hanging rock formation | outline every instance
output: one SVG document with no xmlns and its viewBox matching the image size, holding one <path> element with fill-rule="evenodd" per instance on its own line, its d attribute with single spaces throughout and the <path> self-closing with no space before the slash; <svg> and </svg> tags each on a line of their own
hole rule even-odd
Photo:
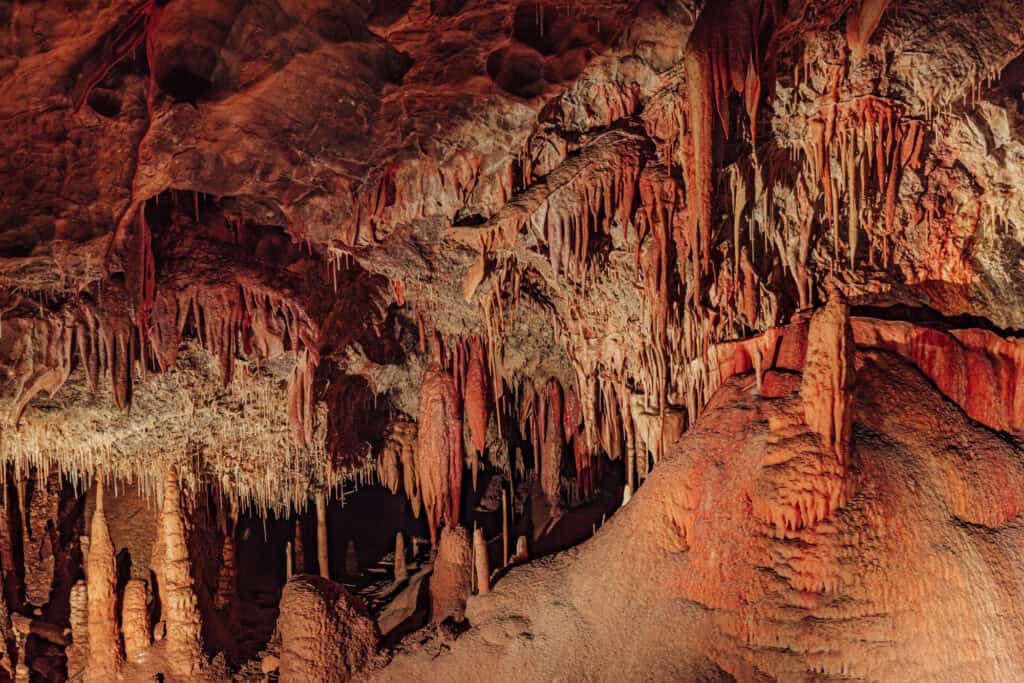
<svg viewBox="0 0 1024 683">
<path fill-rule="evenodd" d="M 419 403 L 418 436 L 416 451 L 416 466 L 420 490 L 433 545 L 437 546 L 439 530 L 443 520 L 450 526 L 458 524 L 463 463 L 462 418 L 458 388 L 453 377 L 440 366 L 440 349 L 434 348 L 434 357 L 424 376 Z"/>
</svg>

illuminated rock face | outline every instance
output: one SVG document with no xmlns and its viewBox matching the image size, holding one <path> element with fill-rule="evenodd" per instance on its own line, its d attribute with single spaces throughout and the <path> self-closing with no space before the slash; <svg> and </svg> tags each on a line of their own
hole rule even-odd
<svg viewBox="0 0 1024 683">
<path fill-rule="evenodd" d="M 888 353 L 858 353 L 847 501 L 839 508 L 813 503 L 830 485 L 832 474 L 820 464 L 829 452 L 804 415 L 806 376 L 768 371 L 760 395 L 754 393 L 750 374 L 726 381 L 695 426 L 672 448 L 631 501 L 586 544 L 547 563 L 517 568 L 488 595 L 470 599 L 466 615 L 473 627 L 447 653 L 430 661 L 425 654 L 400 657 L 383 673 L 391 681 L 418 675 L 504 677 L 541 681 L 570 666 L 579 676 L 611 681 L 641 669 L 653 678 L 775 680 L 829 677 L 875 680 L 917 676 L 939 680 L 1015 680 L 1024 669 L 1018 637 L 1024 627 L 1017 577 L 1024 538 L 1017 527 L 1024 474 L 1020 448 L 973 422 L 939 395 L 917 371 Z"/>
<path fill-rule="evenodd" d="M 777 679 L 1021 679 L 1016 525 L 1024 503 L 1017 462 L 1024 429 L 1024 12 L 1018 0 L 321 0 L 293 3 L 214 0 L 42 0 L 0 5 L 0 443 L 0 679 L 243 679 L 277 673 L 296 680 L 358 675 L 400 652 L 384 676 L 549 680 L 568 670 L 582 678 Z M 370 625 L 379 609 L 397 622 L 378 663 Z M 367 594 L 368 618 L 331 579 Z M 101 479 L 107 486 L 95 512 L 82 492 Z"/>
</svg>

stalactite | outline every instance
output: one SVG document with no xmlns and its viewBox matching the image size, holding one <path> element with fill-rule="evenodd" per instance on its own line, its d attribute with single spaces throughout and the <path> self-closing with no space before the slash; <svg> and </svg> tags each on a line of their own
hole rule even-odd
<svg viewBox="0 0 1024 683">
<path fill-rule="evenodd" d="M 125 587 L 122 600 L 121 619 L 126 659 L 130 661 L 136 660 L 146 652 L 150 645 L 151 629 L 147 600 L 147 587 L 146 582 L 140 579 L 130 579 Z"/>
<path fill-rule="evenodd" d="M 893 0 L 861 0 L 858 7 L 852 8 L 847 17 L 846 28 L 848 45 L 855 60 L 862 60 L 866 54 L 868 44 L 872 35 L 880 22 L 882 15 Z"/>
<path fill-rule="evenodd" d="M 294 372 L 288 384 L 288 395 L 289 417 L 296 440 L 302 447 L 310 444 L 313 438 L 314 428 L 313 422 L 315 413 L 314 409 L 313 384 L 318 358 L 308 349 L 303 349 L 298 355 Z"/>
<path fill-rule="evenodd" d="M 434 344 L 433 359 L 424 376 L 420 397 L 416 457 L 416 468 L 432 542 L 436 547 L 440 525 L 444 518 L 450 527 L 458 524 L 463 458 L 461 409 L 458 388 L 454 379 L 443 367 L 440 345 Z"/>
<path fill-rule="evenodd" d="M 712 216 L 713 172 L 713 106 L 712 63 L 708 51 L 699 45 L 687 50 L 685 61 L 690 129 L 689 144 L 693 147 L 690 156 L 693 160 L 686 168 L 688 193 L 690 197 L 689 230 L 688 239 L 693 256 L 694 274 L 694 285 L 699 288 L 699 275 L 707 272 L 710 264 L 710 236 Z"/>
<path fill-rule="evenodd" d="M 202 620 L 193 586 L 191 560 L 186 539 L 186 528 L 177 471 L 170 467 L 164 479 L 163 504 L 160 516 L 160 524 L 163 528 L 164 556 L 159 579 L 163 584 L 167 602 L 163 605 L 169 668 L 172 675 L 184 677 L 194 676 L 205 668 L 202 634 Z M 90 636 L 91 648 L 96 645 Z M 90 605 L 92 601 L 92 591 L 90 587 Z"/>
<path fill-rule="evenodd" d="M 401 483 L 400 456 L 402 444 L 396 440 L 389 439 L 381 451 L 376 463 L 377 478 L 381 485 L 386 488 L 393 494 L 397 493 Z"/>
<path fill-rule="evenodd" d="M 104 486 L 102 477 L 98 477 L 96 483 L 96 505 L 92 517 L 90 535 L 90 548 L 86 570 L 88 602 L 88 663 L 85 673 L 86 681 L 104 682 L 116 679 L 120 675 L 123 664 L 120 633 L 118 628 L 117 609 L 117 577 L 113 545 L 108 528 L 104 504 Z"/>
<path fill-rule="evenodd" d="M 483 349 L 479 337 L 474 336 L 469 339 L 469 360 L 464 383 L 464 410 L 472 438 L 471 443 L 477 454 L 481 454 L 485 451 L 487 426 L 489 418 L 488 392 L 488 381 Z"/>
</svg>

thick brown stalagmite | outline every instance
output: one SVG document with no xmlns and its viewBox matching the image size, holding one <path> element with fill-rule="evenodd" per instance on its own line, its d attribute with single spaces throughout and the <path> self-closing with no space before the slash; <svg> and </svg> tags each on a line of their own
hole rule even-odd
<svg viewBox="0 0 1024 683">
<path fill-rule="evenodd" d="M 202 639 L 202 621 L 194 589 L 179 482 L 175 469 L 171 467 L 165 477 L 163 505 L 160 517 L 164 546 L 163 573 L 158 579 L 163 583 L 166 602 L 163 606 L 163 619 L 166 624 L 166 638 L 170 673 L 176 676 L 187 677 L 195 675 L 205 666 Z"/>
<path fill-rule="evenodd" d="M 277 628 L 281 638 L 280 677 L 281 682 L 317 681 L 327 683 L 338 683 L 349 680 L 368 665 L 376 652 L 379 636 L 378 628 L 360 600 L 348 593 L 342 585 L 324 578 L 307 575 L 296 575 L 289 580 L 282 593 Z"/>
<path fill-rule="evenodd" d="M 478 527 L 474 532 L 473 537 L 473 548 L 477 581 L 477 590 L 479 594 L 485 594 L 490 592 L 490 569 L 487 545 L 484 535 L 483 529 Z"/>
<path fill-rule="evenodd" d="M 88 601 L 88 630 L 89 652 L 85 674 L 87 681 L 104 682 L 114 680 L 120 673 L 123 663 L 117 616 L 117 577 L 113 545 L 108 528 L 104 505 L 104 486 L 101 474 L 96 482 L 96 505 L 92 518 L 90 533 L 90 548 L 86 569 Z"/>
<path fill-rule="evenodd" d="M 559 497 L 562 460 L 564 447 L 563 414 L 563 402 L 561 386 L 557 380 L 553 378 L 549 381 L 547 388 L 547 406 L 541 457 L 540 476 L 541 487 L 546 497 L 552 503 L 556 503 Z"/>
<path fill-rule="evenodd" d="M 229 625 L 237 626 L 238 615 L 237 610 L 238 604 L 236 559 L 237 553 L 233 535 L 229 532 L 224 538 L 222 549 L 221 565 L 219 570 L 217 588 L 214 598 L 214 605 L 224 616 Z"/>
<path fill-rule="evenodd" d="M 401 531 L 397 531 L 395 539 L 394 564 L 394 578 L 396 582 L 404 581 L 408 575 L 406 549 L 404 536 Z"/>
<path fill-rule="evenodd" d="M 151 628 L 147 600 L 147 587 L 146 582 L 140 579 L 130 579 L 125 587 L 122 602 L 122 628 L 126 659 L 134 660 L 141 656 L 149 647 L 151 642 Z"/>
<path fill-rule="evenodd" d="M 88 633 L 88 601 L 86 580 L 82 579 L 78 581 L 72 586 L 69 599 L 70 607 L 70 625 L 72 642 L 66 647 L 67 669 L 69 679 L 74 680 L 84 672 L 87 662 L 89 648 Z"/>
<path fill-rule="evenodd" d="M 466 600 L 470 596 L 472 581 L 472 552 L 468 535 L 463 527 L 445 527 L 442 531 L 433 573 L 430 582 L 431 618 L 434 623 L 439 623 L 449 616 L 454 617 L 456 621 L 461 621 L 464 616 Z"/>
<path fill-rule="evenodd" d="M 502 558 L 503 562 L 502 566 L 507 566 L 509 562 L 510 535 L 509 514 L 508 505 L 509 505 L 507 492 L 504 486 L 502 486 L 502 538 L 503 554 Z"/>
<path fill-rule="evenodd" d="M 56 528 L 61 488 L 61 479 L 59 471 L 53 467 L 48 474 L 41 469 L 36 469 L 33 490 L 27 512 L 27 524 L 22 530 L 25 565 L 25 584 L 26 600 L 33 605 L 41 606 L 49 602 L 54 576 L 54 552 L 50 529 Z"/>
<path fill-rule="evenodd" d="M 294 540 L 292 548 L 293 565 L 295 573 L 306 573 L 305 564 L 305 553 L 302 535 L 303 535 L 303 528 L 300 517 L 296 516 L 294 528 Z"/>
<path fill-rule="evenodd" d="M 11 620 L 11 616 L 6 602 L 0 594 L 0 671 L 12 672 L 12 658 L 9 643 L 15 636 Z"/>
<path fill-rule="evenodd" d="M 520 535 L 517 539 L 516 548 L 516 552 L 511 561 L 514 563 L 523 563 L 529 560 L 527 537 L 524 535 Z"/>
<path fill-rule="evenodd" d="M 164 579 L 164 567 L 166 555 L 165 530 L 165 525 L 160 522 L 159 512 L 149 563 L 150 571 L 156 582 L 155 597 L 159 605 L 159 619 L 154 626 L 154 640 L 161 640 L 165 638 L 168 600 L 168 593 L 166 583 Z M 166 504 L 166 499 L 161 504 L 161 513 Z"/>
<path fill-rule="evenodd" d="M 3 487 L 3 500 L 0 506 L 0 573 L 2 571 L 4 596 L 9 606 L 13 608 L 19 604 L 19 583 L 17 573 L 15 569 L 14 542 L 14 528 L 12 524 L 13 515 L 12 513 L 15 496 L 11 492 L 10 485 L 5 483 Z"/>
<path fill-rule="evenodd" d="M 458 390 L 454 378 L 441 366 L 439 342 L 435 342 L 433 362 L 425 374 L 421 390 L 416 455 L 416 465 L 432 543 L 436 547 L 442 518 L 451 526 L 458 524 L 463 458 L 461 411 Z"/>
<path fill-rule="evenodd" d="M 821 438 L 825 447 L 834 451 L 842 463 L 846 463 L 850 449 L 853 411 L 852 407 L 855 378 L 854 354 L 855 349 L 848 306 L 834 294 L 825 307 L 813 316 L 808 333 L 807 352 L 801 391 L 806 422 Z"/>
<path fill-rule="evenodd" d="M 322 491 L 315 494 L 315 501 L 317 525 L 317 547 L 318 569 L 320 576 L 324 578 L 330 578 L 329 569 L 329 556 L 326 501 L 325 495 Z"/>
</svg>

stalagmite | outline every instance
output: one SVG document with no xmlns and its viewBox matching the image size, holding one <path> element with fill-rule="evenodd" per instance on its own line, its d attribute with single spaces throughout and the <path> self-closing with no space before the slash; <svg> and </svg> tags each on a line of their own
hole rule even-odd
<svg viewBox="0 0 1024 683">
<path fill-rule="evenodd" d="M 192 567 L 186 535 L 185 516 L 182 508 L 181 493 L 176 470 L 170 467 L 164 479 L 163 504 L 160 516 L 160 524 L 163 528 L 164 554 L 162 573 L 157 579 L 163 583 L 167 601 L 163 606 L 163 618 L 166 624 L 166 637 L 170 674 L 186 677 L 197 675 L 205 666 L 202 636 L 202 620 L 193 586 Z M 90 633 L 90 647 L 96 647 Z M 90 582 L 90 606 L 92 602 L 92 591 Z"/>
<path fill-rule="evenodd" d="M 345 563 L 345 575 L 350 578 L 358 577 L 359 573 L 359 561 L 355 543 L 355 541 L 350 539 L 347 544 L 346 548 Z"/>
<path fill-rule="evenodd" d="M 218 576 L 216 592 L 214 596 L 214 606 L 228 616 L 228 621 L 233 621 L 236 616 L 234 612 L 237 605 L 237 581 L 236 558 L 236 548 L 233 536 L 229 533 L 224 536 L 221 557 L 221 561 Z"/>
<path fill-rule="evenodd" d="M 321 490 L 315 494 L 315 501 L 317 528 L 317 547 L 318 569 L 320 576 L 326 579 L 330 579 L 329 564 L 329 553 L 327 519 L 327 509 L 325 495 Z"/>
<path fill-rule="evenodd" d="M 89 615 L 88 610 L 87 580 L 81 579 L 72 586 L 69 598 L 69 617 L 72 642 L 66 648 L 68 678 L 74 680 L 81 676 L 87 666 L 89 653 L 88 628 Z"/>
<path fill-rule="evenodd" d="M 303 527 L 300 516 L 296 516 L 294 528 L 292 551 L 290 557 L 294 557 L 294 569 L 296 573 L 306 573 L 305 560 L 305 553 L 303 539 Z"/>
<path fill-rule="evenodd" d="M 848 306 L 834 294 L 825 306 L 812 318 L 808 334 L 807 353 L 801 392 L 807 424 L 820 436 L 824 445 L 834 451 L 843 464 L 847 461 L 851 445 L 853 388 L 855 381 L 853 332 L 850 325 Z"/>
<path fill-rule="evenodd" d="M 475 563 L 477 590 L 478 594 L 486 594 L 490 592 L 490 567 L 487 544 L 484 535 L 483 529 L 478 527 L 474 532 L 473 537 L 473 548 Z"/>
<path fill-rule="evenodd" d="M 396 583 L 406 580 L 408 576 L 408 570 L 406 548 L 404 536 L 402 532 L 398 530 L 395 537 L 394 564 L 394 579 Z"/>
<path fill-rule="evenodd" d="M 88 663 L 85 673 L 86 680 L 99 683 L 114 680 L 119 676 L 123 665 L 120 632 L 118 628 L 117 609 L 117 577 L 113 545 L 107 523 L 104 504 L 104 485 L 102 475 L 96 478 L 96 504 L 92 518 L 90 534 L 90 548 L 86 572 L 88 603 Z"/>
<path fill-rule="evenodd" d="M 292 542 L 286 542 L 285 563 L 285 573 L 286 581 L 291 578 L 294 572 L 293 567 L 293 551 Z"/>
<path fill-rule="evenodd" d="M 164 567 L 166 560 L 166 546 L 165 537 L 166 527 L 163 523 L 156 523 L 155 535 L 151 552 L 149 565 L 152 576 L 156 578 L 156 601 L 160 604 L 159 618 L 153 629 L 153 641 L 163 640 L 166 634 L 166 624 L 169 599 L 168 589 L 164 577 Z M 161 496 L 160 505 L 160 512 L 167 504 L 166 499 Z M 158 512 L 158 522 L 160 518 Z"/>
<path fill-rule="evenodd" d="M 529 558 L 527 541 L 527 537 L 524 535 L 520 535 L 517 539 L 516 548 L 516 552 L 514 556 L 511 560 L 512 563 L 523 563 L 527 562 Z"/>
<path fill-rule="evenodd" d="M 551 503 L 556 504 L 558 500 L 561 481 L 561 471 L 564 443 L 564 430 L 562 387 L 556 379 L 552 378 L 548 383 L 546 397 L 546 415 L 543 440 L 541 450 L 540 481 L 543 492 Z"/>
<path fill-rule="evenodd" d="M 464 614 L 466 601 L 471 593 L 473 565 L 472 550 L 468 534 L 464 528 L 460 527 L 445 527 L 442 531 L 429 587 L 431 606 L 431 621 L 438 624 L 448 617 L 452 617 L 457 621 L 462 621 Z"/>
<path fill-rule="evenodd" d="M 502 535 L 503 557 L 502 565 L 503 567 L 509 564 L 510 535 L 509 520 L 509 505 L 508 496 L 506 490 L 503 485 L 502 490 Z"/>
<path fill-rule="evenodd" d="M 27 516 L 27 525 L 22 531 L 25 562 L 25 586 L 26 600 L 33 605 L 43 605 L 49 602 L 54 576 L 54 551 L 51 538 L 51 530 L 56 528 L 60 500 L 61 480 L 59 471 L 54 467 L 47 472 L 41 469 L 35 469 L 34 490 L 28 505 Z"/>
<path fill-rule="evenodd" d="M 289 580 L 282 593 L 276 630 L 281 637 L 281 651 L 279 668 L 280 681 L 321 681 L 325 683 L 340 683 L 348 680 L 368 666 L 376 652 L 380 635 L 376 625 L 360 599 L 351 595 L 341 584 L 319 577 L 308 575 L 296 575 Z"/>
<path fill-rule="evenodd" d="M 125 587 L 122 599 L 121 618 L 125 652 L 126 658 L 130 661 L 138 659 L 149 648 L 151 641 L 151 627 L 147 602 L 148 594 L 146 582 L 140 579 L 130 579 Z"/>
<path fill-rule="evenodd" d="M 0 569 L 3 579 L 3 592 L 6 603 L 13 608 L 20 603 L 20 590 L 18 577 L 15 569 L 14 542 L 14 528 L 12 524 L 12 514 L 14 499 L 9 485 L 4 482 L 2 501 L 0 505 Z M 7 473 L 6 466 L 3 472 Z"/>
</svg>

